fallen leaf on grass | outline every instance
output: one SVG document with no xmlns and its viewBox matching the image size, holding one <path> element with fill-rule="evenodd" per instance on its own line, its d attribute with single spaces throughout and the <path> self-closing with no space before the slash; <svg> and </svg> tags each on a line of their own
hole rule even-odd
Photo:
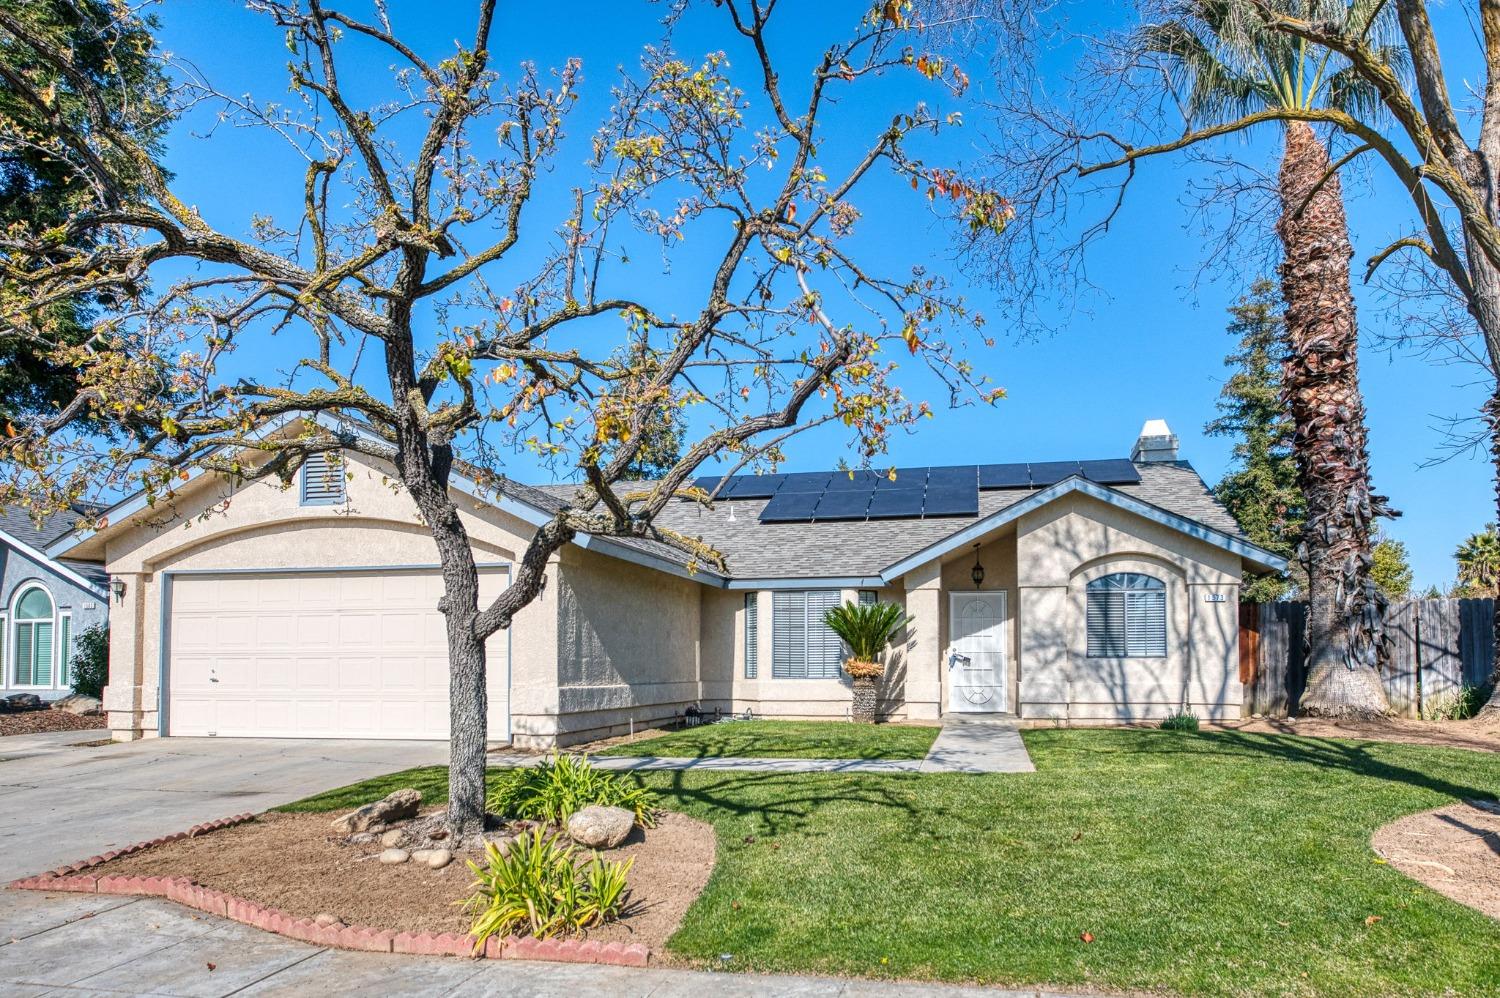
<svg viewBox="0 0 1500 998">
<path fill-rule="evenodd" d="M 1369 927 L 1374 925 L 1382 920 L 1382 916 L 1374 915 L 1370 915 L 1365 918 L 1364 921 L 1365 926 Z"/>
<path fill-rule="evenodd" d="M 1095 937 L 1091 932 L 1085 931 L 1080 934 L 1081 941 L 1085 943 L 1092 943 Z"/>
</svg>

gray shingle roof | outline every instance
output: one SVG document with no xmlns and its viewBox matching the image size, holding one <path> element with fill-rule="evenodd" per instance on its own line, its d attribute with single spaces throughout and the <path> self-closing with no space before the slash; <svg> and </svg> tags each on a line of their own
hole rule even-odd
<svg viewBox="0 0 1500 998">
<path fill-rule="evenodd" d="M 16 540 L 45 555 L 46 548 L 60 537 L 72 530 L 85 513 L 81 510 L 71 509 L 46 517 L 39 526 L 29 512 L 21 508 L 0 509 L 0 530 Z M 58 563 L 64 565 L 100 587 L 107 585 L 107 576 L 100 565 L 61 558 Z"/>
<path fill-rule="evenodd" d="M 730 578 L 872 577 L 901 559 L 938 542 L 980 520 L 1036 493 L 1030 489 L 981 491 L 979 515 L 920 519 L 761 524 L 757 517 L 768 500 L 719 500 L 711 511 L 689 502 L 671 502 L 658 519 L 659 525 L 691 537 L 699 537 L 726 556 Z M 1243 540 L 1243 532 L 1187 462 L 1140 464 L 1140 484 L 1112 486 L 1117 491 Z M 548 502 L 544 509 L 555 510 L 575 493 L 577 485 L 523 487 L 526 494 L 511 493 L 523 501 Z M 643 545 L 675 562 L 685 562 L 685 556 L 674 548 L 656 541 L 620 540 L 630 546 Z"/>
</svg>

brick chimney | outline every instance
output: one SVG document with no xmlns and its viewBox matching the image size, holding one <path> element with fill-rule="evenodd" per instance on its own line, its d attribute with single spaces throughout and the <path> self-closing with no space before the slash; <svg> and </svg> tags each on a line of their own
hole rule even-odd
<svg viewBox="0 0 1500 998">
<path fill-rule="evenodd" d="M 1150 419 L 1145 422 L 1131 452 L 1131 461 L 1139 463 L 1174 462 L 1178 459 L 1178 438 L 1163 419 Z"/>
</svg>

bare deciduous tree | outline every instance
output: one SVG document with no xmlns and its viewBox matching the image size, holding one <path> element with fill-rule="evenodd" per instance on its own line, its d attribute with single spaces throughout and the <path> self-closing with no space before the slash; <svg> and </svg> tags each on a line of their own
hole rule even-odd
<svg viewBox="0 0 1500 998">
<path fill-rule="evenodd" d="M 119 112 L 123 97 L 76 75 L 69 53 L 13 6 L 0 10 L 0 35 L 73 81 L 87 108 L 80 128 L 60 119 L 40 138 L 0 119 L 0 144 L 42 140 L 92 194 L 63 224 L 41 231 L 15 225 L 0 240 L 0 335 L 26 337 L 79 368 L 83 390 L 59 412 L 14 428 L 5 448 L 12 489 L 36 507 L 135 487 L 166 503 L 191 467 L 239 479 L 291 476 L 309 455 L 343 448 L 388 464 L 433 536 L 442 570 L 451 696 L 451 825 L 460 837 L 476 832 L 484 816 L 485 641 L 538 596 L 548 557 L 577 534 L 655 538 L 679 548 L 687 565 L 716 563 L 716 552 L 653 523 L 667 502 L 712 499 L 690 481 L 703 462 L 727 456 L 736 468 L 776 462 L 789 436 L 829 422 L 849 428 L 852 453 L 867 460 L 928 409 L 899 386 L 896 357 L 921 363 L 956 402 L 997 400 L 953 333 L 979 321 L 926 265 L 892 277 L 865 264 L 856 233 L 871 179 L 888 170 L 973 227 L 998 232 L 1011 217 L 1005 200 L 907 152 L 913 140 L 944 127 L 918 98 L 896 109 L 857 149 L 826 120 L 878 77 L 903 73 L 913 87 L 961 87 L 962 74 L 922 55 L 909 4 L 878 3 L 813 65 L 794 73 L 774 60 L 773 0 L 737 0 L 672 8 L 666 43 L 645 47 L 638 70 L 622 73 L 581 178 L 559 154 L 583 77 L 576 61 L 547 74 L 525 65 L 510 78 L 489 58 L 499 14 L 494 0 L 476 0 L 468 43 L 430 54 L 404 41 L 380 3 L 367 20 L 318 0 L 250 0 L 290 50 L 291 105 L 227 95 L 188 75 L 184 93 L 231 124 L 270 130 L 301 163 L 289 176 L 302 210 L 287 221 L 256 212 L 247 238 L 222 205 L 202 212 L 180 197 Z M 506 456 L 527 449 L 584 479 L 571 503 L 535 530 L 503 594 L 481 606 L 474 552 L 447 485 L 458 471 L 500 495 Z M 678 458 L 660 479 L 629 491 L 617 488 L 663 407 L 689 429 Z M 649 240 L 670 260 L 686 245 L 703 278 L 654 302 L 625 259 Z M 748 94 L 733 82 L 723 53 L 688 60 L 670 46 L 680 19 L 710 17 L 750 70 Z M 54 339 L 47 303 L 107 293 L 120 303 L 79 346 Z M 45 114 L 53 97 L 23 70 L 0 66 L 5 85 Z M 127 442 L 109 448 L 74 425 L 86 415 L 124 429 Z M 252 349 L 281 375 L 227 374 L 230 355 Z M 354 70 L 395 64 L 387 89 L 376 96 Z M 288 414 L 319 414 L 291 435 L 260 432 Z M 562 217 L 538 218 L 548 200 L 569 205 Z M 122 164 L 145 181 L 121 182 Z"/>
</svg>

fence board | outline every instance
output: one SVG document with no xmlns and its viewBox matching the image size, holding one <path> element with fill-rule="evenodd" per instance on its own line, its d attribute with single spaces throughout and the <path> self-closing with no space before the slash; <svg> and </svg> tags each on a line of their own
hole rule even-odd
<svg viewBox="0 0 1500 998">
<path fill-rule="evenodd" d="M 1495 651 L 1493 627 L 1494 600 L 1486 599 L 1403 601 L 1387 610 L 1381 677 L 1393 710 L 1408 717 L 1420 716 L 1423 706 L 1466 685 L 1477 686 L 1486 682 L 1494 669 Z M 1304 635 L 1306 604 L 1281 602 L 1242 608 L 1241 656 L 1256 648 L 1254 660 L 1248 667 L 1242 659 L 1241 673 L 1246 682 L 1243 701 L 1246 712 L 1276 717 L 1293 713 L 1305 687 Z M 1252 629 L 1256 636 L 1248 642 L 1242 632 Z"/>
</svg>

